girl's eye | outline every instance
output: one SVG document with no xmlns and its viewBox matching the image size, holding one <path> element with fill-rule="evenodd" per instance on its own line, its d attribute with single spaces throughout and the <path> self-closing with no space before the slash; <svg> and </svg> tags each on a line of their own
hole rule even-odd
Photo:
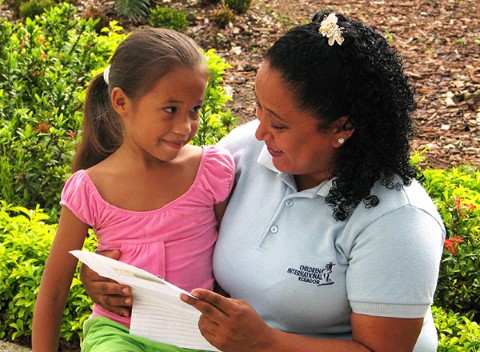
<svg viewBox="0 0 480 352">
<path fill-rule="evenodd" d="M 163 111 L 165 111 L 170 114 L 174 114 L 177 110 L 177 108 L 175 107 L 167 107 L 163 109 L 165 110 Z"/>
<path fill-rule="evenodd" d="M 196 106 L 190 110 L 190 118 L 194 120 L 198 120 L 200 116 L 200 111 L 202 106 L 200 105 L 198 106 Z"/>
<path fill-rule="evenodd" d="M 197 113 L 201 110 L 202 106 L 200 104 L 199 106 L 195 106 L 191 111 L 195 113 Z"/>
</svg>

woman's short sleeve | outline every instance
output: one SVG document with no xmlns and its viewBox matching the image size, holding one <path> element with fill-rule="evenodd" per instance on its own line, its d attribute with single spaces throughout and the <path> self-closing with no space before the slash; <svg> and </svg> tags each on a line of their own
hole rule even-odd
<svg viewBox="0 0 480 352">
<path fill-rule="evenodd" d="M 96 197 L 97 193 L 87 173 L 83 170 L 80 170 L 71 175 L 65 184 L 61 194 L 61 199 L 60 204 L 68 208 L 78 218 L 83 222 L 91 226 L 94 226 L 95 215 L 98 211 L 98 206 L 97 202 L 94 198 Z"/>
<path fill-rule="evenodd" d="M 351 252 L 351 259 L 347 275 L 347 285 L 348 295 L 353 312 L 360 314 L 407 318 L 416 318 L 424 316 L 433 300 L 438 274 L 443 242 L 443 229 L 436 219 L 422 210 L 411 206 L 406 206 L 386 214 L 372 223 L 357 237 L 354 247 Z"/>
<path fill-rule="evenodd" d="M 204 187 L 211 192 L 215 205 L 226 200 L 232 189 L 234 181 L 235 170 L 235 166 L 232 155 L 225 149 L 218 147 L 209 146 L 204 149 L 205 156 L 204 156 L 201 179 L 202 185 Z"/>
</svg>

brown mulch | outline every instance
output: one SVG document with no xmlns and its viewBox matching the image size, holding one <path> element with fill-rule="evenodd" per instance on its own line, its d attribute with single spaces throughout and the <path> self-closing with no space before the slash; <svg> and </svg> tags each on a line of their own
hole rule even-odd
<svg viewBox="0 0 480 352">
<path fill-rule="evenodd" d="M 372 26 L 385 35 L 403 56 L 405 69 L 411 78 L 417 93 L 418 108 L 414 114 L 416 137 L 411 144 L 415 150 L 427 149 L 422 165 L 437 168 L 448 168 L 462 164 L 471 164 L 476 166 L 480 165 L 480 8 L 476 1 L 454 1 L 450 0 L 432 1 L 409 0 L 405 1 L 332 1 L 285 0 L 267 1 L 255 0 L 247 15 L 237 16 L 231 27 L 222 30 L 207 22 L 210 10 L 197 10 L 198 21 L 188 32 L 205 48 L 215 47 L 232 66 L 225 79 L 225 84 L 233 89 L 232 112 L 243 121 L 253 119 L 255 102 L 253 90 L 255 73 L 263 54 L 273 41 L 290 27 L 308 21 L 318 9 L 328 9 L 359 19 Z"/>
<path fill-rule="evenodd" d="M 242 123 L 255 118 L 254 77 L 263 54 L 272 43 L 291 26 L 309 21 L 317 10 L 327 9 L 359 19 L 372 26 L 385 35 L 403 56 L 405 69 L 411 78 L 417 93 L 418 108 L 414 114 L 416 136 L 412 143 L 414 150 L 422 150 L 426 148 L 424 166 L 444 169 L 463 164 L 480 165 L 480 7 L 476 0 L 379 0 L 375 1 L 359 0 L 318 1 L 306 0 L 253 0 L 251 7 L 246 14 L 236 16 L 226 28 L 221 28 L 213 22 L 214 13 L 221 7 L 219 0 L 155 0 L 154 3 L 180 8 L 188 13 L 191 25 L 187 31 L 204 49 L 214 48 L 232 67 L 225 75 L 224 85 L 234 96 L 229 105 L 235 117 Z M 99 13 L 110 19 L 117 19 L 126 29 L 139 25 L 118 17 L 114 10 L 114 0 L 75 0 L 80 12 Z"/>
<path fill-rule="evenodd" d="M 318 9 L 328 9 L 359 19 L 372 26 L 385 35 L 403 56 L 405 69 L 411 78 L 417 93 L 418 108 L 414 115 L 416 137 L 411 144 L 415 150 L 427 149 L 423 166 L 439 168 L 448 168 L 462 164 L 471 164 L 476 166 L 480 165 L 480 7 L 476 1 L 455 1 L 451 0 L 431 1 L 407 0 L 385 1 L 338 1 L 278 0 L 274 1 L 254 0 L 247 15 L 237 16 L 230 27 L 221 30 L 210 21 L 213 6 L 207 7 L 199 5 L 199 1 L 183 1 L 187 6 L 187 11 L 195 11 L 197 21 L 187 32 L 205 48 L 214 47 L 232 66 L 225 78 L 225 84 L 233 90 L 233 100 L 231 107 L 234 115 L 242 121 L 254 119 L 255 100 L 253 88 L 256 69 L 265 51 L 275 39 L 293 25 L 307 22 Z"/>
</svg>

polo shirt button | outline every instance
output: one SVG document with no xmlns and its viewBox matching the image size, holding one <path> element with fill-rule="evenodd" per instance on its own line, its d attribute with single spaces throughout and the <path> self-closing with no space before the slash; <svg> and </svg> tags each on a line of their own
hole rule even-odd
<svg viewBox="0 0 480 352">
<path fill-rule="evenodd" d="M 278 232 L 278 227 L 274 225 L 275 226 L 271 226 L 270 231 L 270 232 L 275 234 L 276 233 Z"/>
<path fill-rule="evenodd" d="M 288 208 L 289 207 L 293 206 L 293 201 L 291 199 L 287 199 L 289 200 L 286 200 L 285 204 Z"/>
</svg>

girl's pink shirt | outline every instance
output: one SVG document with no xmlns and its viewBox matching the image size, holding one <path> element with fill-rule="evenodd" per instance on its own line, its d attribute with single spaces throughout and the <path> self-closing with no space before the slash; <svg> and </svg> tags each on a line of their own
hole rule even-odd
<svg viewBox="0 0 480 352">
<path fill-rule="evenodd" d="M 157 210 L 139 212 L 122 209 L 108 203 L 100 195 L 92 181 L 84 170 L 79 170 L 68 179 L 62 192 L 61 205 L 66 206 L 82 221 L 92 227 L 98 237 L 98 250 L 120 249 L 121 253 L 119 260 L 151 272 L 188 291 L 197 288 L 213 289 L 212 258 L 213 247 L 218 235 L 216 229 L 217 224 L 213 206 L 224 201 L 228 197 L 233 185 L 235 169 L 233 159 L 227 150 L 206 145 L 203 149 L 201 162 L 194 182 L 186 193 Z M 129 327 L 130 319 L 105 310 L 95 305 L 91 316 L 105 316 Z"/>
</svg>

